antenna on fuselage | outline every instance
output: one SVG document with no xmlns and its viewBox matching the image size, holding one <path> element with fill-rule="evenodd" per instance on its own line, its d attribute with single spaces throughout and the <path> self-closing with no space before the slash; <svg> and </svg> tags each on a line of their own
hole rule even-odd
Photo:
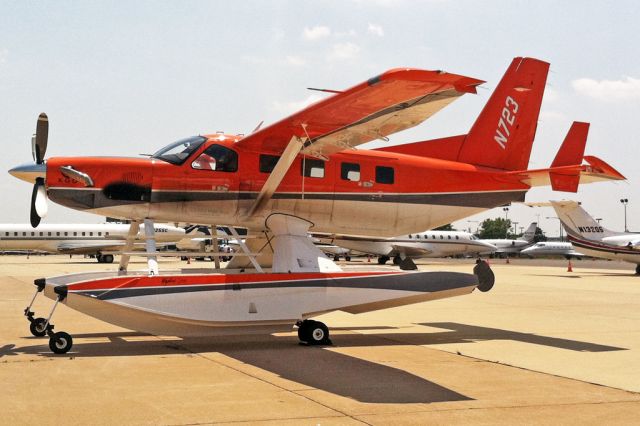
<svg viewBox="0 0 640 426">
<path fill-rule="evenodd" d="M 253 130 L 251 133 L 252 134 L 256 132 L 260 129 L 264 122 L 264 120 L 262 120 Z"/>
<path fill-rule="evenodd" d="M 308 87 L 307 90 L 316 91 L 322 92 L 331 93 L 337 94 L 344 93 L 343 91 L 334 90 L 330 89 L 325 89 Z"/>
</svg>

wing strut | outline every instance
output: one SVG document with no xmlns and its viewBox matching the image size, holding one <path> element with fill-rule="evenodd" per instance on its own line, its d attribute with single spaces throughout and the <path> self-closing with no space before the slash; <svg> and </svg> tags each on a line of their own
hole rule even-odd
<svg viewBox="0 0 640 426">
<path fill-rule="evenodd" d="M 126 238 L 126 242 L 123 251 L 128 252 L 132 251 L 135 240 L 139 231 L 140 221 L 132 221 L 130 225 L 128 233 Z M 120 261 L 119 268 L 119 275 L 126 275 L 129 262 L 130 258 L 130 254 L 122 254 Z"/>
<path fill-rule="evenodd" d="M 247 216 L 251 216 L 263 208 L 265 204 L 269 201 L 271 197 L 276 190 L 295 159 L 302 149 L 304 142 L 299 136 L 293 136 L 281 156 L 262 188 L 256 200 L 249 210 Z"/>
</svg>

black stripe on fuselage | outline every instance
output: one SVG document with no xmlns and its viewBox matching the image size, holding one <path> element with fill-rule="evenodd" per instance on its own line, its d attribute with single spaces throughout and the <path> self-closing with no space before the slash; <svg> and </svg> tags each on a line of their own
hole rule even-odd
<svg viewBox="0 0 640 426">
<path fill-rule="evenodd" d="M 193 292 L 223 291 L 239 291 L 251 289 L 309 288 L 349 288 L 405 291 L 410 292 L 436 292 L 472 286 L 478 284 L 475 275 L 451 272 L 422 272 L 391 275 L 372 276 L 349 278 L 334 278 L 298 281 L 281 281 L 259 282 L 240 284 L 218 284 L 206 285 L 148 287 L 126 288 L 120 288 L 86 291 L 82 290 L 74 291 L 73 286 L 69 286 L 69 292 L 94 297 L 100 300 L 109 300 L 133 297 Z"/>
<path fill-rule="evenodd" d="M 312 192 L 298 193 L 273 193 L 272 200 L 298 200 L 302 199 L 311 200 L 345 201 L 391 203 L 483 208 L 490 208 L 516 201 L 524 201 L 526 190 L 510 191 L 478 192 L 458 193 L 434 193 L 412 194 L 390 193 L 317 193 Z M 81 209 L 87 209 L 145 203 L 146 201 L 135 202 L 110 199 L 104 196 L 100 189 L 93 190 L 64 188 L 50 188 L 49 197 L 54 201 L 69 207 Z M 251 200 L 257 199 L 258 192 L 173 191 L 152 191 L 151 203 L 169 203 L 199 201 Z"/>
</svg>

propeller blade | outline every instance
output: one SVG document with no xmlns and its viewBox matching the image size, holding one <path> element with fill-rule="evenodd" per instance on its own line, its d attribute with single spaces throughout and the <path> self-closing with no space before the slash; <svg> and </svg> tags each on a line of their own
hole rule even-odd
<svg viewBox="0 0 640 426">
<path fill-rule="evenodd" d="M 32 227 L 36 228 L 39 224 L 42 218 L 46 216 L 48 212 L 48 205 L 47 200 L 46 191 L 43 178 L 37 178 L 34 187 L 33 187 L 31 203 L 30 220 Z"/>
<path fill-rule="evenodd" d="M 36 129 L 35 140 L 35 144 L 32 138 L 32 147 L 34 155 L 35 160 L 38 165 L 43 163 L 46 152 L 48 140 L 48 135 L 49 127 L 48 118 L 45 113 L 41 113 L 38 118 Z"/>
</svg>

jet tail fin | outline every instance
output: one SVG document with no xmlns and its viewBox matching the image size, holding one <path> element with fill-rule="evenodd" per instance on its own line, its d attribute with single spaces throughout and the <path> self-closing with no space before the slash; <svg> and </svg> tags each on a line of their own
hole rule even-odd
<svg viewBox="0 0 640 426">
<path fill-rule="evenodd" d="M 525 231 L 523 235 L 523 239 L 529 242 L 533 242 L 535 237 L 535 235 L 537 228 L 537 223 L 533 221 Z"/>
<path fill-rule="evenodd" d="M 570 237 L 591 240 L 600 240 L 606 237 L 618 235 L 619 233 L 604 228 L 575 201 L 550 201 L 550 202 L 563 226 Z"/>
</svg>

